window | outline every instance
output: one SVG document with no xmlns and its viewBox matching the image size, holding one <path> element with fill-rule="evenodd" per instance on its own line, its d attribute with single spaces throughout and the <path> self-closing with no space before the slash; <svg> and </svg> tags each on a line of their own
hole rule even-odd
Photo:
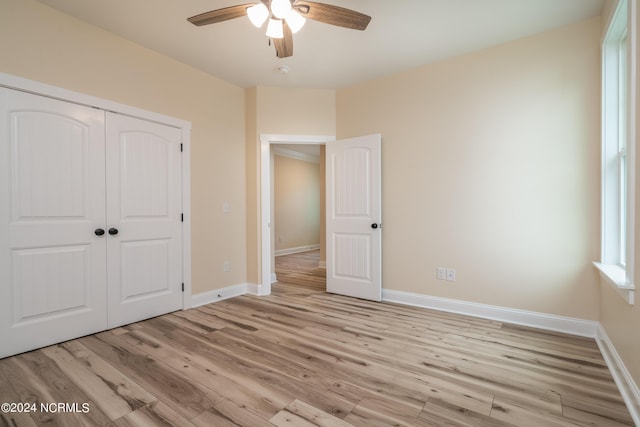
<svg viewBox="0 0 640 427">
<path fill-rule="evenodd" d="M 617 44 L 619 68 L 618 72 L 619 76 L 618 85 L 618 134 L 617 143 L 618 147 L 617 160 L 620 174 L 619 178 L 620 210 L 619 214 L 620 228 L 618 239 L 619 250 L 618 263 L 622 268 L 626 268 L 627 262 L 626 256 L 627 248 L 627 209 L 628 205 L 627 200 L 628 181 L 627 164 L 627 145 L 628 133 L 627 129 L 629 106 L 627 93 L 629 89 L 628 73 L 627 69 L 628 65 L 627 54 L 627 31 L 625 26 L 624 34 Z"/>
<path fill-rule="evenodd" d="M 629 303 L 633 304 L 633 245 L 634 173 L 634 144 L 635 124 L 633 111 L 635 107 L 634 88 L 635 59 L 633 42 L 634 38 L 629 36 L 630 31 L 636 31 L 628 26 L 628 0 L 621 0 L 613 14 L 603 39 L 602 52 L 602 77 L 603 81 L 602 92 L 602 260 L 596 264 L 608 281 Z"/>
</svg>

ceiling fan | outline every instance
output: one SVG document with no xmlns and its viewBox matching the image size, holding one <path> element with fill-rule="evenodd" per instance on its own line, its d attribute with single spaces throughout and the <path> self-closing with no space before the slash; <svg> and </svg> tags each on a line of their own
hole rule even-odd
<svg viewBox="0 0 640 427">
<path fill-rule="evenodd" d="M 247 15 L 252 23 L 259 28 L 268 20 L 266 35 L 274 42 L 276 53 L 279 58 L 289 57 L 293 55 L 293 34 L 300 30 L 304 24 L 306 19 L 310 19 L 320 22 L 351 29 L 365 30 L 371 20 L 370 16 L 348 9 L 333 5 L 303 0 L 261 0 L 257 3 L 248 3 L 219 9 L 207 12 L 188 18 L 188 21 L 197 26 L 202 26 L 237 18 Z"/>
</svg>

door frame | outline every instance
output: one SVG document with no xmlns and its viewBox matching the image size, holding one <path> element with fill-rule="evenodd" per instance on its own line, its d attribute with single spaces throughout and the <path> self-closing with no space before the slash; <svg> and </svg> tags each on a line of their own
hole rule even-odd
<svg viewBox="0 0 640 427">
<path fill-rule="evenodd" d="M 182 154 L 182 184 L 181 188 L 183 220 L 182 239 L 182 267 L 184 287 L 182 298 L 183 310 L 191 307 L 192 280 L 191 263 L 191 228 L 190 155 L 190 142 L 191 122 L 107 100 L 66 89 L 12 75 L 0 72 L 0 87 L 4 87 L 64 101 L 130 116 L 178 128 L 181 132 Z"/>
<path fill-rule="evenodd" d="M 271 239 L 271 187 L 272 183 L 271 156 L 271 145 L 281 144 L 304 145 L 324 145 L 328 142 L 337 140 L 335 136 L 321 135 L 265 134 L 260 134 L 260 165 L 261 177 L 260 196 L 261 206 L 260 210 L 261 220 L 261 273 L 260 275 L 261 283 L 256 285 L 256 289 L 252 290 L 254 294 L 261 296 L 270 295 L 271 291 L 272 277 L 271 260 L 272 256 Z"/>
</svg>

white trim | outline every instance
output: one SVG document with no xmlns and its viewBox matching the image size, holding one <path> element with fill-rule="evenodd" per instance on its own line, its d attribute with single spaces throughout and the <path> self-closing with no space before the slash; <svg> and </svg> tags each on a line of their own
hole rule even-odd
<svg viewBox="0 0 640 427">
<path fill-rule="evenodd" d="M 258 295 L 269 295 L 271 292 L 271 219 L 271 162 L 270 160 L 271 144 L 293 144 L 322 145 L 329 141 L 334 141 L 336 136 L 308 135 L 266 134 L 260 134 L 260 171 L 261 183 L 260 188 L 261 194 L 260 198 L 261 204 L 261 275 L 260 277 L 262 285 L 249 285 L 249 292 Z M 253 293 L 251 286 L 259 287 Z"/>
<path fill-rule="evenodd" d="M 320 248 L 320 244 L 313 244 L 315 245 L 310 245 L 298 247 L 281 249 L 275 251 L 275 255 L 276 257 L 280 256 L 293 254 L 306 252 L 310 251 L 319 250 Z"/>
<path fill-rule="evenodd" d="M 600 271 L 603 280 L 613 287 L 620 296 L 629 304 L 634 304 L 634 270 L 635 250 L 634 243 L 635 229 L 636 123 L 636 47 L 637 39 L 636 0 L 621 0 L 616 6 L 609 18 L 602 40 L 602 163 L 601 190 L 601 263 L 593 263 Z M 625 115 L 626 129 L 626 200 L 626 238 L 625 259 L 621 260 L 620 238 L 621 232 L 621 210 L 620 183 L 619 144 L 621 132 L 620 121 L 620 73 L 621 55 L 619 44 L 626 31 L 627 35 L 627 51 L 625 56 L 627 65 L 627 110 Z"/>
<path fill-rule="evenodd" d="M 265 296 L 270 295 L 271 289 L 271 283 L 268 283 L 268 287 L 260 284 L 247 283 L 247 294 L 249 294 L 259 296 Z"/>
<path fill-rule="evenodd" d="M 594 338 L 596 334 L 598 322 L 515 309 L 469 302 L 406 292 L 383 289 L 382 301 L 393 302 L 408 305 L 488 319 L 575 335 Z"/>
<path fill-rule="evenodd" d="M 274 150 L 274 154 L 280 156 L 312 163 L 316 164 L 320 164 L 320 157 L 315 155 L 304 153 L 281 147 L 276 146 Z"/>
<path fill-rule="evenodd" d="M 277 280 L 277 276 L 275 272 L 272 272 L 271 277 L 271 283 L 274 284 L 272 283 L 277 283 L 278 279 Z"/>
<path fill-rule="evenodd" d="M 190 134 L 191 130 L 189 124 L 189 128 L 182 128 L 182 187 L 182 205 L 183 221 L 182 225 L 183 229 L 182 240 L 183 276 L 184 289 L 183 296 L 183 310 L 191 307 L 192 297 L 191 242 L 191 173 L 190 158 L 191 154 L 190 145 Z"/>
<path fill-rule="evenodd" d="M 635 424 L 640 427 L 640 390 L 630 374 L 603 327 L 599 325 L 597 330 L 596 341 L 606 363 L 610 371 L 628 409 Z"/>
<path fill-rule="evenodd" d="M 594 262 L 593 264 L 597 267 L 603 280 L 607 283 L 630 305 L 634 305 L 635 301 L 635 285 L 626 282 L 626 271 L 621 267 L 614 265 L 610 265 Z"/>
<path fill-rule="evenodd" d="M 62 88 L 0 72 L 0 86 L 48 97 L 77 104 L 114 112 L 148 120 L 178 128 L 191 129 L 191 123 L 184 120 L 141 109 L 123 104 Z"/>
<path fill-rule="evenodd" d="M 220 301 L 234 297 L 243 295 L 247 293 L 247 283 L 230 286 L 201 293 L 192 296 L 190 300 L 190 308 L 194 308 L 200 306 Z"/>
<path fill-rule="evenodd" d="M 4 87 L 60 100 L 142 119 L 174 127 L 180 129 L 183 147 L 182 164 L 182 206 L 184 218 L 183 227 L 182 256 L 182 266 L 184 289 L 182 300 L 184 310 L 191 307 L 191 282 L 192 278 L 191 269 L 191 199 L 190 178 L 191 174 L 190 165 L 190 133 L 192 125 L 187 121 L 92 96 L 12 75 L 0 72 L 0 87 Z"/>
<path fill-rule="evenodd" d="M 627 203 L 628 207 L 627 218 L 627 226 L 628 244 L 626 249 L 628 262 L 626 267 L 627 275 L 627 281 L 633 284 L 635 280 L 635 243 L 636 217 L 636 178 L 637 174 L 636 167 L 637 138 L 636 129 L 637 113 L 636 109 L 637 105 L 637 45 L 638 41 L 637 4 L 636 0 L 629 1 L 628 24 L 628 47 L 629 51 L 628 60 L 628 100 L 627 133 L 628 137 L 627 146 L 627 166 L 628 170 L 627 187 Z"/>
</svg>

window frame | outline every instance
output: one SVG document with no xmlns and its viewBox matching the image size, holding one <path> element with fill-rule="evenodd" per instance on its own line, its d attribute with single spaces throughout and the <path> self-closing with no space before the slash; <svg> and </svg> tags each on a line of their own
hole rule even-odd
<svg viewBox="0 0 640 427">
<path fill-rule="evenodd" d="M 596 264 L 606 281 L 630 304 L 634 304 L 634 242 L 635 216 L 635 79 L 636 74 L 635 51 L 635 0 L 621 0 L 612 14 L 602 41 L 602 212 L 601 261 Z"/>
</svg>

